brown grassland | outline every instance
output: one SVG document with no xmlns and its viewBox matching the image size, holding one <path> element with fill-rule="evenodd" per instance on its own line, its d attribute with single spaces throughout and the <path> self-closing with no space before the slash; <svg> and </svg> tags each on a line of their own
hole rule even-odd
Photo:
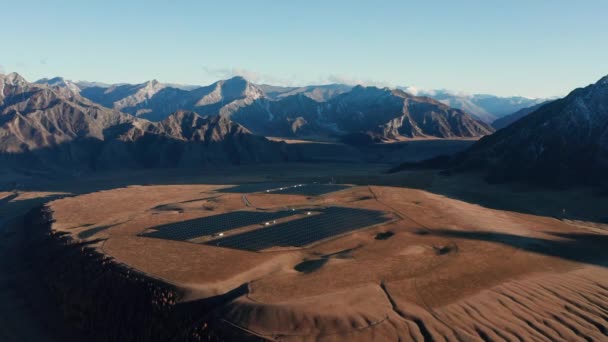
<svg viewBox="0 0 608 342">
<path fill-rule="evenodd" d="M 247 292 L 216 309 L 216 314 L 233 327 L 269 340 L 545 340 L 602 340 L 608 338 L 608 262 L 605 251 L 608 244 L 605 221 L 608 199 L 588 188 L 553 191 L 520 185 L 488 185 L 473 175 L 443 177 L 430 170 L 385 175 L 386 165 L 361 164 L 289 164 L 234 167 L 206 171 L 162 170 L 99 175 L 77 182 L 55 181 L 37 186 L 46 192 L 22 190 L 0 194 L 12 209 L 61 191 L 72 195 L 48 203 L 55 221 L 51 229 L 69 234 L 76 240 L 91 241 L 96 249 L 133 269 L 176 286 L 187 293 L 182 301 L 194 301 L 221 295 L 245 284 Z M 162 224 L 238 210 L 279 209 L 289 206 L 344 206 L 380 210 L 392 214 L 396 220 L 302 248 L 255 252 L 137 236 L 148 229 Z M 258 193 L 245 194 L 250 208 L 239 193 L 215 192 L 232 185 L 253 182 L 297 181 L 302 183 L 332 179 L 354 187 L 321 196 L 307 196 Z"/>
</svg>

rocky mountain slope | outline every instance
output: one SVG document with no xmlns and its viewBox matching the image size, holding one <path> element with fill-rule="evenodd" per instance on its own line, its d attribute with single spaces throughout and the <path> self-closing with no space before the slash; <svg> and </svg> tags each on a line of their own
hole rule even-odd
<svg viewBox="0 0 608 342">
<path fill-rule="evenodd" d="M 412 94 L 422 96 L 428 96 L 452 107 L 460 109 L 487 123 L 492 123 L 493 121 L 522 109 L 527 108 L 546 101 L 545 99 L 533 99 L 519 96 L 503 97 L 486 94 L 460 94 L 444 90 L 431 90 L 427 91 L 421 90 L 411 87 L 401 87 L 401 89 Z"/>
<path fill-rule="evenodd" d="M 53 88 L 54 91 L 61 94 L 63 97 L 73 98 L 80 94 L 82 88 L 78 84 L 60 77 L 55 77 L 50 79 L 44 78 L 39 80 L 33 83 L 44 85 L 47 85 Z"/>
<path fill-rule="evenodd" d="M 276 100 L 299 94 L 304 95 L 318 102 L 325 102 L 339 95 L 347 92 L 351 90 L 353 86 L 342 84 L 315 85 L 299 87 L 283 87 L 263 84 L 258 86 L 264 93 L 266 97 Z"/>
<path fill-rule="evenodd" d="M 193 112 L 178 111 L 160 122 L 150 122 L 92 102 L 76 94 L 67 95 L 45 82 L 29 83 L 18 74 L 0 75 L 0 157 L 5 165 L 34 166 L 46 165 L 95 169 L 104 168 L 197 166 L 213 162 L 242 163 L 264 161 L 283 161 L 286 157 L 283 145 L 252 134 L 245 128 L 222 116 L 203 117 Z"/>
<path fill-rule="evenodd" d="M 99 156 L 99 161 L 105 165 L 107 160 L 114 162 L 119 159 L 122 164 L 131 167 L 198 167 L 217 163 L 236 164 L 264 162 L 280 162 L 289 159 L 284 144 L 270 141 L 263 137 L 251 134 L 246 128 L 222 116 L 201 116 L 194 112 L 188 111 L 177 111 L 161 122 L 151 122 L 144 120 L 135 120 L 132 124 L 114 128 L 112 131 L 108 131 L 108 140 Z"/>
<path fill-rule="evenodd" d="M 340 130 L 351 132 L 371 131 L 385 139 L 392 139 L 400 137 L 437 137 L 442 138 L 465 137 L 477 137 L 493 133 L 493 129 L 488 125 L 475 119 L 461 110 L 455 109 L 429 98 L 413 96 L 402 91 L 383 88 L 357 86 L 350 92 L 337 97 L 329 103 L 330 116 Z"/>
<path fill-rule="evenodd" d="M 594 84 L 574 90 L 566 97 L 547 104 L 511 125 L 479 141 L 452 162 L 452 168 L 456 170 L 481 169 L 485 171 L 490 181 L 501 181 L 520 180 L 552 185 L 577 184 L 607 184 L 606 177 L 608 170 L 608 75 Z"/>
<path fill-rule="evenodd" d="M 172 113 L 178 110 L 194 110 L 202 114 L 218 114 L 224 111 L 225 106 L 227 110 L 247 104 L 263 95 L 261 90 L 241 77 L 236 77 L 231 79 L 219 81 L 211 85 L 188 90 L 161 83 L 155 80 L 135 85 L 121 85 L 108 87 L 94 86 L 83 89 L 81 95 L 91 100 L 107 107 L 114 108 L 127 113 L 154 121 L 162 120 Z"/>
<path fill-rule="evenodd" d="M 492 122 L 492 126 L 497 130 L 508 126 L 522 118 L 537 110 L 542 106 L 552 101 L 546 101 L 541 103 L 540 103 L 533 106 L 522 109 L 516 112 L 502 117 Z"/>
<path fill-rule="evenodd" d="M 476 137 L 492 133 L 493 129 L 486 124 L 476 120 L 460 110 L 454 109 L 429 98 L 411 96 L 403 91 L 384 88 L 355 86 L 351 91 L 337 96 L 325 102 L 318 102 L 302 94 L 294 95 L 275 101 L 263 98 L 255 101 L 249 106 L 238 109 L 231 114 L 232 119 L 251 129 L 255 133 L 266 135 L 278 134 L 282 136 L 307 137 L 314 136 L 342 136 L 361 133 L 370 135 L 378 140 L 390 140 L 404 137 L 411 138 L 434 137 L 442 138 L 465 137 Z"/>
<path fill-rule="evenodd" d="M 51 86 L 29 83 L 18 74 L 14 73 L 7 75 L 0 75 L 0 153 L 20 153 L 57 145 L 77 139 L 89 138 L 103 140 L 105 130 L 112 127 L 133 121 L 131 116 L 101 106 L 72 93 L 66 95 L 66 91 L 58 91 L 55 86 Z M 60 87 L 59 90 L 67 89 Z"/>
<path fill-rule="evenodd" d="M 402 91 L 372 87 L 332 85 L 291 88 L 255 85 L 240 77 L 235 77 L 228 80 L 219 81 L 209 86 L 189 90 L 179 89 L 154 81 L 136 85 L 97 86 L 83 87 L 80 94 L 92 101 L 138 117 L 159 121 L 178 110 L 190 110 L 205 115 L 219 115 L 234 120 L 258 135 L 308 138 L 331 137 L 337 138 L 354 134 L 365 134 L 373 137 L 375 141 L 397 139 L 404 137 L 414 138 L 423 137 L 451 138 L 458 137 L 476 137 L 489 134 L 493 131 L 491 127 L 474 119 L 470 115 L 429 98 L 412 96 Z"/>
</svg>

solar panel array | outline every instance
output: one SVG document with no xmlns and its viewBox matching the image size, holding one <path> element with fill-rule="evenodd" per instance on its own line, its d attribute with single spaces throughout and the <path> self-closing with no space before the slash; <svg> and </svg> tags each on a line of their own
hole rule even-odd
<svg viewBox="0 0 608 342">
<path fill-rule="evenodd" d="M 270 193 L 281 194 L 292 194 L 310 196 L 317 196 L 349 188 L 350 186 L 346 185 L 334 184 L 303 184 L 290 187 L 284 187 L 283 189 L 271 190 Z"/>
<path fill-rule="evenodd" d="M 219 189 L 218 192 L 237 193 L 245 193 L 266 192 L 274 194 L 293 194 L 309 196 L 317 196 L 349 188 L 351 186 L 338 184 L 321 184 L 317 183 L 301 184 L 269 183 L 253 183 L 251 184 L 243 184 L 228 188 Z"/>
<path fill-rule="evenodd" d="M 267 190 L 271 190 L 278 189 L 282 187 L 289 187 L 294 185 L 293 183 L 289 184 L 283 183 L 252 183 L 248 184 L 243 184 L 232 187 L 215 190 L 218 192 L 229 193 L 248 193 L 263 192 Z"/>
<path fill-rule="evenodd" d="M 140 234 L 142 236 L 181 241 L 184 241 L 200 237 L 216 234 L 234 229 L 251 225 L 258 224 L 298 214 L 301 213 L 299 211 L 283 210 L 284 211 L 270 212 L 238 211 L 222 214 L 167 224 L 155 227 L 156 231 Z"/>
<path fill-rule="evenodd" d="M 308 216 L 304 218 L 290 221 L 255 230 L 245 232 L 206 242 L 205 244 L 215 246 L 256 251 L 267 249 L 273 247 L 302 247 L 324 239 L 344 234 L 370 226 L 390 221 L 391 219 L 385 212 L 363 209 L 339 207 L 331 207 L 320 210 L 321 214 Z"/>
</svg>

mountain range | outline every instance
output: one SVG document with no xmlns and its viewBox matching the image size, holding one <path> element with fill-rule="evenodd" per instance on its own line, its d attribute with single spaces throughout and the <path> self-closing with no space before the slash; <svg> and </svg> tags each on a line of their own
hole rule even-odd
<svg viewBox="0 0 608 342">
<path fill-rule="evenodd" d="M 226 88 L 239 87 L 240 77 L 217 82 L 210 86 L 201 86 L 161 83 L 156 80 L 149 81 L 141 84 L 118 84 L 112 85 L 95 82 L 81 81 L 77 82 L 67 81 L 60 77 L 49 79 L 41 79 L 36 82 L 65 87 L 73 91 L 80 92 L 82 96 L 108 107 L 117 109 L 130 114 L 156 121 L 161 120 L 176 110 L 185 108 L 200 111 L 200 107 L 206 107 L 210 103 L 197 103 L 200 98 L 210 95 L 217 98 L 219 88 L 223 88 L 223 83 L 227 83 Z M 486 123 L 491 124 L 503 117 L 526 108 L 532 107 L 546 100 L 516 96 L 510 97 L 502 97 L 486 94 L 465 94 L 444 90 L 420 90 L 413 87 L 397 87 L 407 93 L 416 96 L 430 97 L 454 108 L 459 109 Z M 264 84 L 255 85 L 247 82 L 250 89 L 242 92 L 240 98 L 244 99 L 252 95 L 256 98 L 263 97 L 270 100 L 277 101 L 293 95 L 303 95 L 318 102 L 326 102 L 337 96 L 351 91 L 355 86 L 343 84 L 314 85 L 298 87 L 289 87 Z M 209 112 L 217 111 L 217 107 L 209 107 Z M 224 100 L 229 102 L 236 99 L 228 97 Z"/>
<path fill-rule="evenodd" d="M 29 83 L 16 73 L 0 76 L 0 158 L 4 163 L 24 167 L 31 165 L 52 167 L 56 166 L 95 169 L 108 169 L 120 167 L 161 167 L 198 166 L 216 162 L 236 163 L 284 161 L 287 157 L 284 150 L 284 145 L 250 133 L 246 128 L 222 116 L 201 116 L 196 113 L 187 111 L 177 111 L 158 122 L 153 122 L 124 113 L 118 110 L 104 107 L 81 96 L 76 92 L 69 92 L 62 82 Z"/>
<path fill-rule="evenodd" d="M 455 171 L 464 170 L 482 170 L 486 175 L 488 180 L 493 182 L 520 181 L 549 185 L 586 184 L 608 184 L 606 177 L 608 173 L 608 75 L 594 84 L 574 90 L 564 98 L 544 104 L 519 120 L 489 136 L 482 138 L 467 150 L 450 161 L 450 169 Z"/>
<path fill-rule="evenodd" d="M 298 149 L 286 147 L 284 143 L 269 140 L 263 136 L 329 138 L 342 138 L 355 134 L 371 137 L 377 141 L 425 137 L 476 137 L 492 133 L 492 128 L 462 112 L 429 98 L 412 96 L 400 90 L 358 86 L 350 89 L 330 86 L 313 89 L 276 89 L 273 97 L 268 96 L 261 88 L 239 77 L 220 81 L 208 86 L 191 89 L 177 88 L 154 81 L 136 85 L 125 84 L 105 86 L 94 83 L 72 82 L 59 77 L 28 82 L 18 74 L 0 75 L 2 96 L 0 104 L 0 154 L 6 165 L 15 163 L 21 166 L 39 165 L 97 169 L 120 167 L 140 167 L 200 165 L 213 162 L 240 163 L 302 159 L 315 159 Z M 327 89 L 327 101 L 315 101 L 310 95 L 320 96 Z M 158 118 L 152 122 L 145 117 Z"/>
<path fill-rule="evenodd" d="M 594 84 L 574 90 L 566 98 L 534 104 L 494 122 L 499 131 L 462 110 L 426 96 L 416 96 L 399 89 L 334 85 L 288 88 L 253 84 L 240 77 L 219 81 L 204 87 L 175 86 L 152 81 L 141 84 L 102 85 L 95 83 L 73 82 L 59 78 L 45 79 L 30 83 L 17 74 L 0 75 L 0 160 L 21 165 L 56 165 L 87 168 L 200 166 L 218 162 L 231 163 L 272 162 L 301 159 L 304 149 L 294 151 L 286 143 L 269 140 L 265 136 L 318 139 L 333 138 L 349 142 L 375 142 L 417 138 L 482 138 L 467 150 L 449 159 L 447 165 L 449 171 L 484 170 L 488 180 L 499 182 L 517 180 L 548 184 L 589 183 L 603 182 L 608 168 L 608 76 Z"/>
<path fill-rule="evenodd" d="M 290 96 L 300 94 L 304 95 L 318 102 L 325 102 L 336 96 L 350 91 L 354 86 L 342 84 L 316 85 L 300 87 L 288 87 L 274 86 L 265 84 L 257 85 L 264 93 L 267 97 L 273 100 L 276 100 Z"/>
<path fill-rule="evenodd" d="M 207 86 L 190 89 L 173 87 L 155 80 L 135 85 L 125 84 L 109 86 L 92 85 L 86 86 L 56 78 L 36 82 L 46 84 L 66 94 L 77 92 L 83 97 L 103 106 L 153 121 L 161 121 L 176 110 L 191 110 L 203 115 L 220 115 L 243 125 L 256 134 L 268 136 L 319 138 L 338 138 L 353 134 L 368 134 L 378 140 L 392 140 L 401 138 L 428 137 L 477 137 L 489 134 L 493 131 L 492 127 L 473 118 L 468 114 L 427 97 L 417 97 L 396 89 L 357 86 L 353 87 L 337 84 L 294 88 L 252 84 L 240 76 L 219 81 Z"/>
<path fill-rule="evenodd" d="M 547 101 L 539 103 L 535 105 L 521 109 L 511 114 L 502 117 L 492 122 L 491 126 L 497 130 L 504 128 L 508 126 L 522 118 L 530 114 L 538 109 L 542 106 L 552 101 L 553 100 L 547 100 Z"/>
<path fill-rule="evenodd" d="M 470 114 L 474 117 L 486 123 L 492 123 L 503 117 L 511 114 L 523 109 L 532 107 L 548 100 L 546 99 L 520 97 L 522 96 L 503 97 L 487 94 L 465 94 L 444 90 L 420 90 L 413 87 L 399 87 L 404 91 L 421 96 L 427 96 L 432 98 L 452 107 L 460 109 Z"/>
</svg>

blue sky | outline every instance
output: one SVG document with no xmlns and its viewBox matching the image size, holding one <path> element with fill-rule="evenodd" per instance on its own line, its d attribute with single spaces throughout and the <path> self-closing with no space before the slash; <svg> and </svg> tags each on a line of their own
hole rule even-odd
<svg viewBox="0 0 608 342">
<path fill-rule="evenodd" d="M 290 85 L 314 84 L 339 82 L 410 86 L 428 89 L 443 88 L 466 92 L 543 97 L 566 94 L 573 88 L 593 83 L 608 72 L 608 1 L 419 1 L 263 1 L 150 1 L 74 1 L 0 0 L 3 26 L 0 53 L 0 72 L 18 72 L 30 80 L 59 75 L 70 79 L 109 82 L 141 82 L 155 78 L 163 82 L 206 84 L 236 74 L 243 75 L 256 82 Z"/>
</svg>

